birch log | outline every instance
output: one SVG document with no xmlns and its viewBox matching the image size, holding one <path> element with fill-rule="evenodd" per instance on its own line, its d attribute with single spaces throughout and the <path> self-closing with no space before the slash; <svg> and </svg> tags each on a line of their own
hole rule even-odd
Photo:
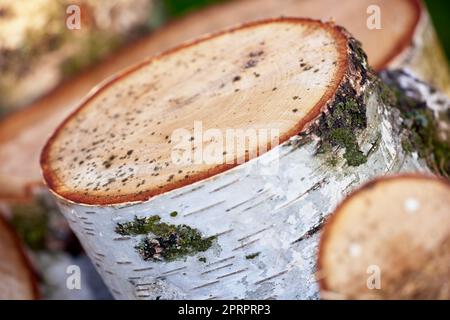
<svg viewBox="0 0 450 320">
<path fill-rule="evenodd" d="M 369 58 L 370 65 L 376 70 L 381 70 L 388 67 L 393 68 L 409 68 L 422 79 L 450 95 L 450 76 L 447 60 L 438 40 L 425 5 L 421 0 L 400 0 L 396 1 L 382 0 L 369 0 L 365 1 L 343 0 L 338 2 L 331 0 L 245 0 L 243 1 L 228 1 L 199 11 L 175 22 L 155 36 L 154 43 L 164 49 L 176 43 L 195 37 L 201 34 L 221 29 L 231 25 L 256 19 L 268 18 L 276 16 L 288 16 L 307 17 L 327 21 L 331 20 L 338 24 L 343 26 L 362 42 L 363 47 Z"/>
<path fill-rule="evenodd" d="M 8 200 L 29 199 L 32 194 L 31 190 L 41 186 L 41 178 L 39 166 L 39 154 L 49 135 L 79 104 L 80 100 L 88 93 L 91 88 L 121 69 L 148 56 L 169 48 L 191 38 L 236 24 L 260 18 L 266 18 L 283 15 L 309 17 L 327 21 L 331 19 L 344 26 L 362 42 L 364 50 L 368 53 L 370 65 L 378 71 L 392 65 L 397 67 L 406 66 L 421 78 L 444 90 L 449 86 L 447 63 L 437 41 L 425 7 L 417 0 L 347 0 L 343 1 L 325 0 L 316 1 L 308 0 L 240 0 L 225 2 L 188 15 L 167 25 L 153 34 L 132 45 L 126 47 L 96 66 L 61 85 L 49 95 L 37 101 L 24 110 L 4 119 L 0 124 L 0 198 Z M 379 8 L 379 21 L 373 15 L 377 13 Z M 381 23 L 381 29 L 377 29 L 377 21 Z M 370 28 L 367 21 L 371 22 Z"/>
<path fill-rule="evenodd" d="M 378 179 L 367 184 L 355 191 L 338 207 L 333 215 L 328 221 L 321 237 L 319 257 L 319 262 L 321 294 L 322 298 L 360 299 L 450 299 L 450 270 L 448 264 L 450 260 L 450 184 L 447 180 L 418 175 L 401 175 Z"/>
<path fill-rule="evenodd" d="M 6 221 L 0 213 L 0 300 L 25 300 L 38 299 L 37 281 L 33 270 L 28 260 L 18 237 L 10 225 Z"/>
<path fill-rule="evenodd" d="M 42 153 L 41 164 L 45 180 L 64 214 L 115 297 L 119 299 L 238 299 L 313 299 L 318 297 L 318 287 L 315 281 L 317 233 L 323 221 L 341 199 L 359 184 L 375 176 L 406 170 L 429 172 L 427 162 L 414 152 L 406 152 L 401 144 L 402 118 L 392 107 L 384 85 L 371 71 L 359 43 L 340 27 L 312 20 L 285 18 L 252 23 L 187 44 L 148 60 L 116 77 L 92 94 L 52 135 Z M 170 132 L 179 127 L 191 127 L 195 118 L 204 122 L 204 128 L 250 128 L 274 127 L 280 130 L 280 144 L 240 165 L 215 168 L 205 163 L 189 165 L 187 177 L 184 169 L 169 161 Z M 182 236 L 188 232 L 200 241 L 200 249 L 194 251 Z M 167 254 L 183 253 L 174 259 Z M 245 155 L 234 154 L 235 160 Z"/>
</svg>

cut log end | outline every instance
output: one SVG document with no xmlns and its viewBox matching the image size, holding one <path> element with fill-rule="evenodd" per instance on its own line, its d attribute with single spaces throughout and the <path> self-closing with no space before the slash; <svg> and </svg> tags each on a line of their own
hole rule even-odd
<svg viewBox="0 0 450 320">
<path fill-rule="evenodd" d="M 38 299 L 38 294 L 36 280 L 32 269 L 20 243 L 18 237 L 0 213 L 0 299 L 5 300 L 23 300 Z"/>
<path fill-rule="evenodd" d="M 320 285 L 323 298 L 366 299 L 449 299 L 450 275 L 448 265 L 450 258 L 450 233 L 449 222 L 450 206 L 448 201 L 450 194 L 450 185 L 447 180 L 418 175 L 401 175 L 377 180 L 367 184 L 351 195 L 338 207 L 326 226 L 322 235 L 319 255 Z"/>
<path fill-rule="evenodd" d="M 338 25 L 342 25 L 361 41 L 364 49 L 368 53 L 370 65 L 379 70 L 394 62 L 396 66 L 409 65 L 423 80 L 432 81 L 442 78 L 448 79 L 443 67 L 436 71 L 432 68 L 425 73 L 422 64 L 433 66 L 442 64 L 436 62 L 436 57 L 427 53 L 438 51 L 433 44 L 433 50 L 429 50 L 429 39 L 424 39 L 422 26 L 432 30 L 430 23 L 425 17 L 427 12 L 418 0 L 400 0 L 396 1 L 380 0 L 340 1 L 338 5 L 333 0 L 308 1 L 242 0 L 228 1 L 197 11 L 169 24 L 163 28 L 133 44 L 129 45 L 102 62 L 62 84 L 57 89 L 20 112 L 14 114 L 3 120 L 0 125 L 0 179 L 5 187 L 0 186 L 0 199 L 22 199 L 31 197 L 30 191 L 41 184 L 41 175 L 39 165 L 39 155 L 48 137 L 65 117 L 74 109 L 91 88 L 111 75 L 132 63 L 200 35 L 248 21 L 278 16 L 302 16 L 327 21 L 331 19 Z M 375 5 L 380 7 L 382 28 L 376 29 L 377 18 Z M 370 20 L 371 29 L 367 24 Z M 436 81 L 440 84 L 446 81 Z M 401 18 L 397 15 L 402 12 Z"/>
<path fill-rule="evenodd" d="M 228 128 L 245 131 L 250 130 L 276 132 L 280 143 L 297 134 L 323 111 L 329 101 L 342 100 L 345 95 L 356 95 L 366 81 L 365 56 L 356 43 L 344 30 L 331 24 L 306 19 L 282 18 L 252 23 L 205 38 L 164 53 L 125 72 L 102 87 L 59 127 L 44 149 L 41 160 L 45 180 L 53 191 L 65 198 L 79 203 L 100 204 L 145 200 L 153 196 L 209 177 L 237 165 L 241 159 L 249 160 L 249 155 L 258 155 L 263 148 L 270 145 L 272 136 L 266 135 L 255 145 L 238 150 L 231 155 L 223 151 L 223 164 L 192 161 L 179 165 L 172 154 L 187 135 L 176 137 L 179 129 L 188 130 L 189 149 L 206 148 L 211 141 L 195 141 L 195 123 L 200 122 L 202 133 L 212 129 L 225 133 Z M 349 93 L 350 79 L 353 87 Z"/>
</svg>

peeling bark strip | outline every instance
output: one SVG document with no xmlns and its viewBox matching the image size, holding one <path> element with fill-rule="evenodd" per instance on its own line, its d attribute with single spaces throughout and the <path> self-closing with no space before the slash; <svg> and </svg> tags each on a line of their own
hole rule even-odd
<svg viewBox="0 0 450 320">
<path fill-rule="evenodd" d="M 361 183 L 378 175 L 409 170 L 429 171 L 426 162 L 403 150 L 399 134 L 403 129 L 398 121 L 393 121 L 393 109 L 383 95 L 378 79 L 370 70 L 357 41 L 342 29 L 333 25 L 304 19 L 291 19 L 261 21 L 215 35 L 163 54 L 157 58 L 158 63 L 181 60 L 177 67 L 162 70 L 176 73 L 181 82 L 176 84 L 178 94 L 188 87 L 189 96 L 195 96 L 194 91 L 208 83 L 209 90 L 200 93 L 197 99 L 208 97 L 199 104 L 193 102 L 175 110 L 179 122 L 184 108 L 211 111 L 215 97 L 222 95 L 223 69 L 213 64 L 200 79 L 184 73 L 184 50 L 194 50 L 201 65 L 208 66 L 210 56 L 209 43 L 216 50 L 226 50 L 230 44 L 218 41 L 224 37 L 234 44 L 233 49 L 213 60 L 231 64 L 225 75 L 229 88 L 225 97 L 226 105 L 212 115 L 206 115 L 203 120 L 214 117 L 216 126 L 243 107 L 253 103 L 253 109 L 239 115 L 246 120 L 265 119 L 258 123 L 264 126 L 267 121 L 289 123 L 291 127 L 281 130 L 285 135 L 284 142 L 262 155 L 239 166 L 218 171 L 200 168 L 207 173 L 196 180 L 182 180 L 184 184 L 168 189 L 163 187 L 181 178 L 177 175 L 163 185 L 162 193 L 146 193 L 157 179 L 153 176 L 140 176 L 140 165 L 134 165 L 133 177 L 128 180 L 139 185 L 139 192 L 128 194 L 114 182 L 92 191 L 88 185 L 90 178 L 109 181 L 109 174 L 121 174 L 127 166 L 134 164 L 134 157 L 142 158 L 147 149 L 133 143 L 133 158 L 120 159 L 130 148 L 130 141 L 117 142 L 109 137 L 111 130 L 129 129 L 134 126 L 124 126 L 122 120 L 106 119 L 101 105 L 95 103 L 107 99 L 108 112 L 115 114 L 132 108 L 140 107 L 139 90 L 127 99 L 115 96 L 122 93 L 127 84 L 143 87 L 156 72 L 139 73 L 139 82 L 130 72 L 120 76 L 93 95 L 77 113 L 67 120 L 49 141 L 43 153 L 42 164 L 44 175 L 62 210 L 90 256 L 103 261 L 96 266 L 107 283 L 121 299 L 150 299 L 159 298 L 207 299 L 211 297 L 261 299 L 274 298 L 305 299 L 319 298 L 315 280 L 318 231 L 323 221 L 345 195 Z M 185 225 L 201 233 L 203 240 L 215 235 L 218 244 L 199 254 L 188 255 L 169 261 L 145 261 L 135 247 L 140 245 L 140 237 L 131 236 L 127 241 L 117 241 L 116 229 L 137 217 L 147 221 L 157 215 L 167 225 Z M 96 152 L 87 171 L 65 153 L 103 139 L 95 147 Z M 266 175 L 262 170 L 264 164 L 273 160 L 273 154 L 280 155 L 277 173 Z M 265 49 L 256 67 L 244 68 L 251 52 L 260 52 L 260 45 Z M 159 130 L 170 122 L 170 109 L 165 109 L 157 118 L 152 114 L 153 124 L 165 119 Z M 112 146 L 122 151 L 106 169 L 102 163 L 110 158 Z M 138 118 L 150 114 L 155 107 L 146 108 L 126 116 Z M 139 131 L 136 141 L 151 139 L 153 129 Z M 84 229 L 86 220 L 96 232 L 87 236 Z M 96 136 L 91 134 L 90 119 L 96 124 Z M 162 101 L 167 97 L 159 92 L 154 101 Z M 152 67 L 151 60 L 136 69 Z M 197 76 L 200 72 L 194 62 L 190 62 Z M 163 167 L 158 173 L 164 176 L 169 167 Z M 94 252 L 103 252 L 103 257 L 95 256 Z M 244 36 L 250 27 L 251 37 Z M 168 145 L 163 138 L 160 146 Z M 158 156 L 154 152 L 148 161 Z M 233 81 L 237 75 L 241 77 L 239 81 Z M 120 90 L 112 90 L 116 84 Z"/>
</svg>

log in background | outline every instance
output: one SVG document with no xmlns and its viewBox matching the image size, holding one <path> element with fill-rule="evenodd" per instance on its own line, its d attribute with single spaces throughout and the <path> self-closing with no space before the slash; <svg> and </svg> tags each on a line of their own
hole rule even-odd
<svg viewBox="0 0 450 320">
<path fill-rule="evenodd" d="M 450 2 L 445 0 L 423 0 L 427 7 L 440 41 L 446 53 L 447 59 L 450 57 L 450 29 L 448 26 L 448 14 L 450 11 Z M 207 5 L 223 2 L 225 0 L 166 0 L 164 3 L 166 12 L 169 17 L 174 18 L 181 16 L 189 12 L 197 10 Z"/>
</svg>

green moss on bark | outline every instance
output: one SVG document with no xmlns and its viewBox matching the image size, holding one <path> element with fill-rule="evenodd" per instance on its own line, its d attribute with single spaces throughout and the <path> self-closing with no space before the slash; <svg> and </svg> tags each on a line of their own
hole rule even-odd
<svg viewBox="0 0 450 320">
<path fill-rule="evenodd" d="M 317 135 L 321 138 L 318 150 L 319 153 L 327 153 L 336 147 L 345 149 L 343 156 L 349 166 L 359 166 L 367 161 L 367 157 L 361 150 L 357 138 L 359 132 L 366 127 L 367 123 L 365 112 L 365 104 L 361 101 L 357 101 L 356 98 L 342 96 L 332 109 L 331 107 L 328 113 L 323 116 L 315 130 Z M 332 163 L 338 163 L 334 155 Z M 346 90 L 352 91 L 351 87 Z"/>
<path fill-rule="evenodd" d="M 37 250 L 45 248 L 49 219 L 48 213 L 45 207 L 40 202 L 34 202 L 30 204 L 17 204 L 12 206 L 12 217 L 11 224 L 14 226 L 20 237 L 27 245 L 30 249 Z"/>
<path fill-rule="evenodd" d="M 257 253 L 250 254 L 245 256 L 245 257 L 247 260 L 251 260 L 254 259 L 260 255 L 260 252 L 255 252 Z"/>
<path fill-rule="evenodd" d="M 178 212 L 176 211 L 174 211 L 170 213 L 171 218 L 172 217 L 176 217 L 178 214 Z"/>
<path fill-rule="evenodd" d="M 323 112 L 319 120 L 312 128 L 312 133 L 316 134 L 320 139 L 317 152 L 331 155 L 327 161 L 331 165 L 336 165 L 338 162 L 337 149 L 344 149 L 343 157 L 349 166 L 359 166 L 367 161 L 367 156 L 361 150 L 357 138 L 362 131 L 367 127 L 366 106 L 366 93 L 369 89 L 368 83 L 373 75 L 367 64 L 367 58 L 358 41 L 350 37 L 348 46 L 350 57 L 348 62 L 352 65 L 349 69 L 354 73 L 348 76 L 353 80 L 347 79 L 339 88 L 335 95 L 335 97 L 327 106 L 327 110 Z M 357 87 L 365 88 L 358 91 L 355 88 Z M 354 83 L 358 79 L 357 84 Z"/>
<path fill-rule="evenodd" d="M 189 226 L 183 224 L 179 225 L 170 224 L 162 222 L 159 216 L 156 215 L 147 217 L 139 217 L 135 216 L 134 220 L 129 222 L 117 224 L 115 231 L 122 235 L 129 235 L 133 236 L 140 235 L 145 235 L 135 248 L 144 260 L 159 261 L 172 261 L 186 256 L 191 255 L 208 250 L 214 243 L 216 237 L 208 237 L 204 238 L 198 230 Z"/>
</svg>

